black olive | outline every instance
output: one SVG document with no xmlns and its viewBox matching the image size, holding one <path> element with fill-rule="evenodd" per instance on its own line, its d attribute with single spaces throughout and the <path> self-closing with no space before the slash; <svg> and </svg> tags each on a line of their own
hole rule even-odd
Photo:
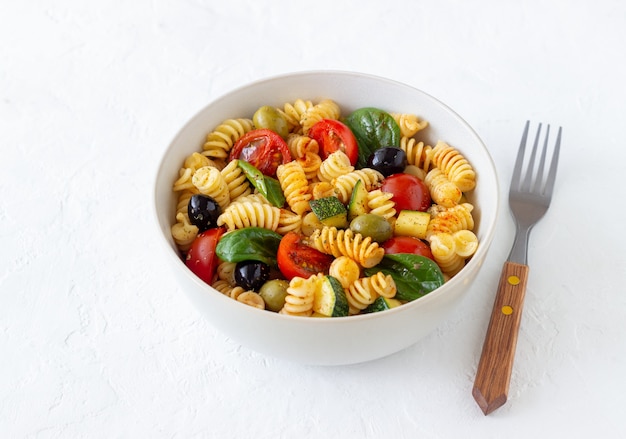
<svg viewBox="0 0 626 439">
<path fill-rule="evenodd" d="M 194 194 L 190 199 L 188 206 L 188 215 L 191 223 L 196 226 L 201 232 L 217 226 L 217 220 L 221 213 L 221 209 L 219 205 L 212 197 L 201 194 Z"/>
<path fill-rule="evenodd" d="M 260 261 L 249 260 L 239 262 L 235 265 L 234 276 L 236 284 L 246 290 L 257 290 L 269 279 L 270 271 L 270 266 Z"/>
<path fill-rule="evenodd" d="M 383 147 L 376 150 L 368 157 L 367 166 L 380 172 L 386 177 L 390 175 L 403 172 L 407 165 L 407 157 L 405 151 L 397 147 Z"/>
</svg>

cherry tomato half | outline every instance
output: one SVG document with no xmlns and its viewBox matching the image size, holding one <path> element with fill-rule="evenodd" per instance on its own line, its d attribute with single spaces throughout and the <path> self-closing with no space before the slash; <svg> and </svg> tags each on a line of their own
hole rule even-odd
<svg viewBox="0 0 626 439">
<path fill-rule="evenodd" d="M 383 181 L 381 190 L 385 192 L 389 192 L 395 195 L 390 199 L 395 202 L 395 208 L 398 212 L 402 210 L 427 211 L 431 204 L 431 197 L 428 189 L 425 183 L 417 177 L 410 174 L 398 173 L 389 176 Z"/>
<path fill-rule="evenodd" d="M 385 250 L 385 254 L 390 254 L 405 253 L 421 255 L 434 260 L 430 247 L 420 239 L 408 236 L 397 236 L 389 239 L 382 244 L 382 248 Z"/>
<path fill-rule="evenodd" d="M 248 162 L 254 166 L 265 175 L 272 177 L 276 175 L 276 170 L 279 165 L 290 162 L 292 158 L 287 144 L 280 135 L 273 131 L 268 129 L 257 129 L 244 134 L 233 146 L 230 153 L 229 160 L 239 159 Z"/>
<path fill-rule="evenodd" d="M 352 165 L 356 164 L 358 157 L 358 144 L 354 135 L 348 126 L 337 120 L 327 119 L 323 119 L 313 125 L 309 131 L 308 136 L 317 141 L 320 147 L 320 155 L 322 159 L 326 158 L 332 153 L 338 150 L 343 151 L 348 157 Z"/>
<path fill-rule="evenodd" d="M 215 252 L 216 246 L 219 240 L 226 230 L 222 227 L 210 229 L 197 235 L 190 248 L 186 256 L 185 263 L 188 268 L 201 279 L 210 284 L 213 280 L 219 260 Z"/>
<path fill-rule="evenodd" d="M 295 276 L 306 278 L 319 273 L 328 273 L 330 265 L 334 259 L 332 255 L 325 254 L 309 246 L 303 242 L 303 237 L 295 232 L 289 232 L 281 239 L 277 253 L 277 261 L 279 269 L 286 279 L 290 280 Z"/>
</svg>

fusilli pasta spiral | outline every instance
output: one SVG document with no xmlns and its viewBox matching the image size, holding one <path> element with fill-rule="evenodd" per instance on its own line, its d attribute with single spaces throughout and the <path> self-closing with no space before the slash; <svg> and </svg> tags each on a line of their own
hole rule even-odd
<svg viewBox="0 0 626 439">
<path fill-rule="evenodd" d="M 313 102 L 306 100 L 298 99 L 293 103 L 285 103 L 283 111 L 281 112 L 285 117 L 291 132 L 294 133 L 302 134 L 302 129 L 301 120 L 303 116 L 309 109 L 313 107 Z"/>
<path fill-rule="evenodd" d="M 222 176 L 228 187 L 229 197 L 231 201 L 236 201 L 238 197 L 250 195 L 252 192 L 249 181 L 243 171 L 238 165 L 239 160 L 232 160 L 221 171 Z"/>
<path fill-rule="evenodd" d="M 421 169 L 426 173 L 427 173 L 431 166 L 432 156 L 432 147 L 424 144 L 424 142 L 419 142 L 413 138 L 405 137 L 401 137 L 400 148 L 407 154 L 407 161 L 409 165 L 416 166 Z"/>
<path fill-rule="evenodd" d="M 348 202 L 351 196 L 353 190 L 358 180 L 362 180 L 363 183 L 368 191 L 372 190 L 377 184 L 383 180 L 383 175 L 379 172 L 370 168 L 361 168 L 363 169 L 353 171 L 335 178 L 332 183 L 336 190 L 337 197 L 344 203 Z"/>
<path fill-rule="evenodd" d="M 340 116 L 340 109 L 336 102 L 330 99 L 325 99 L 317 104 L 307 109 L 301 116 L 300 123 L 302 126 L 304 134 L 308 134 L 310 128 L 322 119 L 332 119 L 337 120 Z"/>
<path fill-rule="evenodd" d="M 271 205 L 262 203 L 245 201 L 238 201 L 230 204 L 218 218 L 217 223 L 218 226 L 226 226 L 228 231 L 249 227 L 260 227 L 275 231 L 278 227 L 280 216 L 280 209 Z"/>
<path fill-rule="evenodd" d="M 399 113 L 390 113 L 399 126 L 401 132 L 401 136 L 407 137 L 411 137 L 421 130 L 428 126 L 428 122 L 424 120 L 420 120 L 417 116 L 413 114 Z"/>
<path fill-rule="evenodd" d="M 454 148 L 444 142 L 441 141 L 436 144 L 432 151 L 432 160 L 434 165 L 440 169 L 447 177 L 454 184 L 463 192 L 471 190 L 476 186 L 476 177 L 475 172 L 467 160 Z"/>
<path fill-rule="evenodd" d="M 305 316 L 310 316 L 313 312 L 313 303 L 316 291 L 320 282 L 321 277 L 318 275 L 314 275 L 306 279 L 299 277 L 295 277 L 290 280 L 284 305 L 280 312 L 281 314 Z"/>
<path fill-rule="evenodd" d="M 393 193 L 384 192 L 380 188 L 367 193 L 367 204 L 370 210 L 369 213 L 381 216 L 388 220 L 392 218 L 396 215 L 395 202 L 390 199 L 393 198 Z"/>
<path fill-rule="evenodd" d="M 346 292 L 346 297 L 348 301 L 350 310 L 350 314 L 357 314 L 375 301 L 380 296 L 390 298 L 395 296 L 397 289 L 393 278 L 389 275 L 385 276 L 381 271 L 372 276 L 358 279 L 350 285 Z"/>
<path fill-rule="evenodd" d="M 302 228 L 302 216 L 299 215 L 286 209 L 280 209 L 280 212 L 278 224 L 276 232 L 282 235 L 284 235 L 290 232 L 300 233 Z"/>
<path fill-rule="evenodd" d="M 218 279 L 225 281 L 232 286 L 236 285 L 234 275 L 234 271 L 236 266 L 236 262 L 221 261 L 217 267 L 216 272 Z"/>
<path fill-rule="evenodd" d="M 200 193 L 212 197 L 219 205 L 223 210 L 230 204 L 230 194 L 228 186 L 221 173 L 218 169 L 210 166 L 206 166 L 199 169 L 193 174 L 192 181 L 194 185 Z"/>
<path fill-rule="evenodd" d="M 343 288 L 346 289 L 360 277 L 361 271 L 359 266 L 352 258 L 345 256 L 341 256 L 334 259 L 329 268 L 329 274 L 339 280 Z"/>
<path fill-rule="evenodd" d="M 342 150 L 337 150 L 329 155 L 326 159 L 321 162 L 317 175 L 318 181 L 326 182 L 330 182 L 342 175 L 345 175 L 355 170 L 351 163 L 347 155 Z"/>
<path fill-rule="evenodd" d="M 361 266 L 367 268 L 377 265 L 382 259 L 384 255 L 384 250 L 377 243 L 372 241 L 370 237 L 364 237 L 358 233 L 354 233 L 351 229 L 341 230 L 336 229 L 338 228 L 325 226 L 321 229 L 315 230 L 308 240 L 309 245 L 326 254 L 331 254 L 335 257 L 348 256 Z"/>
<path fill-rule="evenodd" d="M 303 170 L 307 179 L 311 182 L 316 182 L 319 169 L 322 163 L 322 160 L 318 154 L 311 152 L 306 152 L 304 157 L 296 159 L 296 162 L 299 163 Z"/>
<path fill-rule="evenodd" d="M 190 223 L 187 213 L 178 212 L 176 216 L 176 223 L 171 228 L 171 233 L 174 240 L 180 249 L 184 251 L 188 250 L 197 235 L 199 231 L 198 227 Z"/>
<path fill-rule="evenodd" d="M 450 182 L 444 173 L 438 168 L 434 168 L 429 171 L 424 180 L 424 181 L 428 188 L 432 199 L 436 203 L 445 207 L 452 207 L 459 203 L 462 196 L 462 192 L 454 183 Z"/>
<path fill-rule="evenodd" d="M 228 119 L 222 122 L 215 130 L 208 134 L 205 144 L 203 146 L 203 155 L 210 157 L 221 159 L 227 158 L 234 143 L 246 133 L 255 127 L 251 119 L 241 118 L 237 119 Z"/>
<path fill-rule="evenodd" d="M 474 226 L 474 222 L 472 214 L 473 205 L 469 203 L 462 203 L 450 208 L 431 213 L 432 217 L 428 225 L 426 235 L 427 239 L 434 234 L 443 233 L 453 233 L 460 230 L 472 230 Z"/>
<path fill-rule="evenodd" d="M 317 141 L 307 136 L 300 134 L 294 133 L 290 133 L 287 137 L 286 142 L 290 151 L 291 156 L 295 159 L 304 157 L 308 153 L 319 154 L 319 145 Z"/>
<path fill-rule="evenodd" d="M 288 163 L 280 165 L 277 169 L 276 175 L 279 181 L 287 202 L 291 209 L 296 213 L 301 215 L 310 210 L 309 200 L 311 199 L 311 195 L 309 191 L 308 181 L 302 167 L 298 162 L 293 161 Z"/>
<path fill-rule="evenodd" d="M 249 306 L 260 309 L 265 309 L 265 302 L 263 298 L 257 293 L 253 291 L 245 291 L 237 296 L 236 300 Z"/>
</svg>

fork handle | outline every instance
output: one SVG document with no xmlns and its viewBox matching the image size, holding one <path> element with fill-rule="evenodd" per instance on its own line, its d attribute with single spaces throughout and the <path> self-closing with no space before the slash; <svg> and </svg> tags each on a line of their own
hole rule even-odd
<svg viewBox="0 0 626 439">
<path fill-rule="evenodd" d="M 504 404 L 507 399 L 522 312 L 528 277 L 529 266 L 508 261 L 504 264 L 483 347 L 472 392 L 474 398 L 483 412 L 487 415 Z"/>
</svg>

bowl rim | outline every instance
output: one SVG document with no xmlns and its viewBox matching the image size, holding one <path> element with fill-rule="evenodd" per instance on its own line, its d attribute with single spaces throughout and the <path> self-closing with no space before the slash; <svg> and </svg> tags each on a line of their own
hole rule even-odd
<svg viewBox="0 0 626 439">
<path fill-rule="evenodd" d="M 388 316 L 411 311 L 414 308 L 437 299 L 464 280 L 457 275 L 465 271 L 469 272 L 471 268 L 478 264 L 482 264 L 493 239 L 498 221 L 501 201 L 499 178 L 494 160 L 484 142 L 471 125 L 449 106 L 438 98 L 416 87 L 400 81 L 372 74 L 355 71 L 326 69 L 328 70 L 302 70 L 266 76 L 232 88 L 216 96 L 192 114 L 174 134 L 164 148 L 152 179 L 152 214 L 154 225 L 158 232 L 160 245 L 164 246 L 168 255 L 168 260 L 173 259 L 174 268 L 185 273 L 186 277 L 199 287 L 220 297 L 216 300 L 224 300 L 238 306 L 243 313 L 265 314 L 269 318 L 285 319 L 300 323 L 327 325 L 341 325 L 360 320 L 378 319 L 382 313 L 374 313 L 328 318 L 306 318 L 270 312 L 241 304 L 225 296 L 195 275 L 187 268 L 182 259 L 174 250 L 165 236 L 159 217 L 157 184 L 166 164 L 167 153 L 181 134 L 210 107 L 231 96 L 260 85 L 281 80 L 316 75 L 323 75 L 349 77 L 358 77 L 379 82 L 384 82 L 395 86 L 409 88 L 437 104 L 469 132 L 481 149 L 495 181 L 493 220 L 486 228 L 475 253 L 459 273 L 438 288 L 423 296 L 401 306 L 387 310 L 383 313 Z"/>
</svg>

